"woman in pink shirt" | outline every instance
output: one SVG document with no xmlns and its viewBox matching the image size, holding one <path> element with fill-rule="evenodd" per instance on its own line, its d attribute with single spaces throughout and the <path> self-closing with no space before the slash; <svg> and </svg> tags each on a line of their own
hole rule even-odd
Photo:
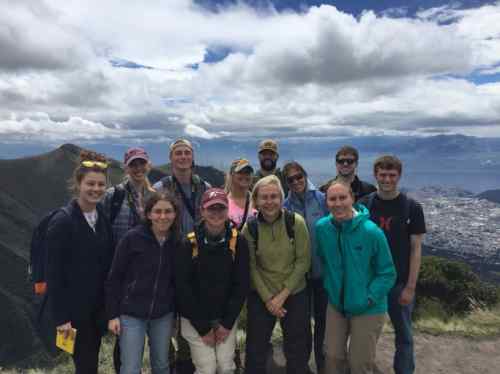
<svg viewBox="0 0 500 374">
<path fill-rule="evenodd" d="M 256 212 L 252 205 L 250 195 L 250 189 L 252 182 L 252 178 L 254 170 L 247 159 L 237 159 L 232 162 L 229 173 L 226 178 L 225 191 L 227 193 L 229 202 L 228 211 L 230 220 L 235 224 L 238 229 L 242 228 L 248 217 L 253 216 Z"/>
</svg>

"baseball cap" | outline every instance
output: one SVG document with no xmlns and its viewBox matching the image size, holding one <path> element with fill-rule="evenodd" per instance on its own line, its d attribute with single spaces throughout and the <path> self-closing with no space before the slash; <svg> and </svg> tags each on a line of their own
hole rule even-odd
<svg viewBox="0 0 500 374">
<path fill-rule="evenodd" d="M 230 173 L 237 173 L 242 171 L 245 169 L 249 169 L 250 173 L 254 173 L 254 170 L 250 163 L 247 159 L 237 159 L 232 162 L 230 169 Z"/>
<path fill-rule="evenodd" d="M 124 156 L 124 163 L 127 167 L 133 160 L 138 159 L 142 159 L 146 161 L 150 160 L 148 155 L 146 151 L 142 148 L 138 147 L 132 147 L 127 150 Z"/>
<path fill-rule="evenodd" d="M 275 152 L 273 153 L 279 154 L 278 150 L 278 146 L 277 142 L 271 139 L 264 139 L 259 145 L 259 153 L 265 150 L 269 150 Z"/>
<path fill-rule="evenodd" d="M 170 145 L 170 152 L 172 152 L 176 147 L 181 146 L 186 146 L 192 150 L 190 151 L 193 151 L 193 147 L 191 142 L 188 140 L 184 138 L 181 138 L 177 139 L 173 142 Z"/>
<path fill-rule="evenodd" d="M 227 194 L 222 189 L 218 188 L 211 188 L 204 192 L 202 196 L 201 203 L 202 208 L 206 209 L 207 208 L 213 205 L 218 204 L 225 205 L 223 206 L 228 207 L 229 202 L 228 201 Z"/>
</svg>

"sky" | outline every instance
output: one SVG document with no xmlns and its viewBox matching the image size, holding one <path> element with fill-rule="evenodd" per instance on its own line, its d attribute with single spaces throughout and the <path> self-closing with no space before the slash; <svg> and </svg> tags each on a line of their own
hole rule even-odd
<svg viewBox="0 0 500 374">
<path fill-rule="evenodd" d="M 181 136 L 206 140 L 210 139 L 252 141 L 266 137 L 281 139 L 335 139 L 341 137 L 391 135 L 426 136 L 440 134 L 460 134 L 484 137 L 500 137 L 500 1 L 378 0 L 307 1 L 281 0 L 144 0 L 140 1 L 98 0 L 0 0 L 0 144 L 114 143 L 119 144 L 164 143 Z"/>
</svg>

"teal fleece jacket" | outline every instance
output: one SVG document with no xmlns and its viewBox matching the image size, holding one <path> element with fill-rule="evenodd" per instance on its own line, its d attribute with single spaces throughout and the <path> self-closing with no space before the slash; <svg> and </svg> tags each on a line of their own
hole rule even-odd
<svg viewBox="0 0 500 374">
<path fill-rule="evenodd" d="M 352 219 L 341 223 L 335 220 L 331 214 L 319 220 L 316 225 L 316 235 L 318 246 L 318 253 L 323 264 L 323 270 L 324 286 L 329 298 L 329 302 L 339 311 L 348 316 L 381 314 L 387 312 L 387 296 L 396 279 L 396 273 L 389 247 L 384 234 L 369 218 L 369 211 L 363 205 L 355 205 L 355 214 Z"/>
</svg>

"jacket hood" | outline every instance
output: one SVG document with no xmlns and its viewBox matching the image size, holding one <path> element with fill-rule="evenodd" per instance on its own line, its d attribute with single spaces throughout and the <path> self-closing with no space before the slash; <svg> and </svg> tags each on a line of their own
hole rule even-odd
<svg viewBox="0 0 500 374">
<path fill-rule="evenodd" d="M 310 180 L 307 176 L 306 178 L 306 182 L 307 181 L 305 189 L 305 193 L 306 195 L 309 193 L 313 193 L 318 190 L 316 186 Z M 286 197 L 288 199 L 298 199 L 298 197 L 295 193 L 294 194 L 290 188 Z"/>
<path fill-rule="evenodd" d="M 355 204 L 353 207 L 355 214 L 353 218 L 347 221 L 341 222 L 336 221 L 332 214 L 330 213 L 329 217 L 336 227 L 341 229 L 343 231 L 352 231 L 356 229 L 361 223 L 369 219 L 370 215 L 368 209 L 364 205 L 360 204 Z"/>
</svg>

